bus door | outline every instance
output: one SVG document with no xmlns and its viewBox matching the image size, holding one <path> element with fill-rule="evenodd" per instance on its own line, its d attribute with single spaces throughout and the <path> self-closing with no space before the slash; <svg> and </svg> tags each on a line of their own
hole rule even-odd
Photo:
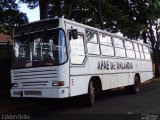
<svg viewBox="0 0 160 120">
<path fill-rule="evenodd" d="M 86 78 L 88 70 L 87 67 L 88 69 L 86 62 L 87 58 L 86 60 L 85 42 L 85 28 L 83 27 L 81 27 L 71 23 L 66 23 L 66 30 L 68 42 L 70 47 L 69 46 L 69 51 L 70 69 L 70 96 L 74 96 L 84 94 L 87 92 Z M 74 30 L 78 32 L 78 34 L 77 38 L 73 38 Z"/>
</svg>

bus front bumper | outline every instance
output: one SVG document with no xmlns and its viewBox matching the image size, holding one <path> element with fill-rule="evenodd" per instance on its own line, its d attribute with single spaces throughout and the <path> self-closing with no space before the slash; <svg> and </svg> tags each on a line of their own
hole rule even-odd
<svg viewBox="0 0 160 120">
<path fill-rule="evenodd" d="M 23 89 L 17 88 L 13 88 L 9 91 L 11 92 L 11 97 L 29 97 L 44 98 L 65 98 L 69 97 L 69 88 L 64 88 L 50 89 L 52 88 L 48 89 L 47 88 L 45 89 Z"/>
</svg>

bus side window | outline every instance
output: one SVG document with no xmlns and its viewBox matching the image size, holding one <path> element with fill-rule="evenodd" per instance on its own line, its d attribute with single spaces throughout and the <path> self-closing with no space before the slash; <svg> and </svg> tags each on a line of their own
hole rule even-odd
<svg viewBox="0 0 160 120">
<path fill-rule="evenodd" d="M 99 46 L 98 39 L 97 35 L 98 36 L 96 32 L 90 30 L 86 30 L 86 34 L 87 44 L 88 53 L 94 55 L 100 55 L 100 51 Z"/>
<path fill-rule="evenodd" d="M 115 37 L 113 38 L 114 40 L 115 53 L 117 57 L 126 57 L 126 55 L 124 45 L 123 40 Z"/>
<path fill-rule="evenodd" d="M 143 46 L 144 54 L 146 60 L 150 60 L 151 58 L 149 51 L 149 48 L 147 46 Z"/>
<path fill-rule="evenodd" d="M 78 34 L 78 38 L 77 39 L 73 39 L 71 38 L 70 42 L 71 54 L 70 52 L 71 58 L 71 64 L 83 64 L 83 62 L 85 58 L 85 54 L 84 41 L 84 35 L 80 34 Z"/>
<path fill-rule="evenodd" d="M 133 47 L 133 43 L 130 41 L 126 40 L 125 42 L 126 52 L 128 58 L 135 58 L 135 53 Z"/>
<path fill-rule="evenodd" d="M 144 54 L 143 49 L 141 44 L 139 44 L 139 48 L 141 57 L 141 59 L 144 59 Z"/>
<path fill-rule="evenodd" d="M 86 38 L 88 42 L 98 43 L 98 39 L 97 34 L 96 32 L 90 30 L 86 30 Z"/>
<path fill-rule="evenodd" d="M 136 58 L 140 59 L 140 54 L 139 50 L 138 45 L 137 43 L 134 43 L 134 48 L 136 56 Z"/>
<path fill-rule="evenodd" d="M 111 37 L 100 33 L 99 36 L 100 42 L 101 46 L 100 44 L 101 48 L 102 55 L 114 56 L 114 51 L 112 42 L 112 38 Z"/>
</svg>

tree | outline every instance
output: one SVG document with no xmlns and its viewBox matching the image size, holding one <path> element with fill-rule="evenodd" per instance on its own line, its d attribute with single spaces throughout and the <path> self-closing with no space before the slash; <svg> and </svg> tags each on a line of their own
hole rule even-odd
<svg viewBox="0 0 160 120">
<path fill-rule="evenodd" d="M 40 19 L 44 19 L 48 18 L 48 14 L 49 0 L 19 0 L 19 2 L 25 3 L 29 5 L 27 6 L 31 9 L 33 9 L 39 6 L 40 14 Z"/>
<path fill-rule="evenodd" d="M 41 10 L 40 15 L 42 11 L 47 15 L 46 16 L 41 18 L 52 17 L 62 17 L 66 18 L 95 27 L 96 27 L 107 30 L 107 31 L 115 33 L 120 32 L 122 33 L 124 37 L 128 37 L 128 38 L 137 40 L 138 39 L 143 39 L 144 44 L 145 43 L 150 43 L 152 47 L 153 55 L 153 59 L 156 65 L 156 76 L 160 76 L 160 52 L 159 47 L 160 49 L 160 44 L 159 23 L 157 22 L 159 17 L 160 17 L 160 0 L 50 0 L 45 2 L 46 5 L 44 6 L 43 10 Z M 45 1 L 41 0 L 19 0 L 26 3 L 32 8 L 37 7 L 38 5 L 42 6 L 42 3 L 40 1 Z M 48 12 L 44 12 L 48 10 L 50 10 Z M 48 16 L 47 13 L 48 13 L 50 14 Z M 48 9 L 47 6 L 48 5 L 49 5 Z"/>
<path fill-rule="evenodd" d="M 147 20 L 148 25 L 147 32 L 146 32 L 152 47 L 153 55 L 153 60 L 155 64 L 155 76 L 158 77 L 160 76 L 160 24 L 159 20 L 160 16 L 160 0 L 153 0 L 155 1 L 150 1 L 149 10 L 148 12 L 150 13 L 148 16 L 148 22 Z"/>
<path fill-rule="evenodd" d="M 123 35 L 128 37 L 128 38 L 137 40 L 138 38 L 143 39 L 143 42 L 146 43 L 151 44 L 153 53 L 153 55 L 152 57 L 155 64 L 155 75 L 156 77 L 160 76 L 160 25 L 158 21 L 158 20 L 160 17 L 160 0 L 117 0 L 119 1 L 113 0 L 106 0 L 109 1 L 109 4 L 114 6 L 113 9 L 117 8 L 118 8 L 115 13 L 113 12 L 111 13 L 115 15 L 113 16 L 119 16 L 115 20 L 117 24 L 116 27 Z M 117 11 L 119 11 L 120 16 L 117 15 Z M 108 11 L 112 10 L 112 9 L 108 9 Z M 111 16 L 109 13 L 108 16 Z M 114 19 L 113 17 L 112 20 Z"/>
<path fill-rule="evenodd" d="M 5 1 L 0 1 L 0 17 L 1 15 L 0 20 L 0 33 L 4 33 L 7 34 L 12 35 L 13 28 L 21 24 L 27 23 L 28 21 L 28 19 L 25 13 L 23 13 L 18 10 L 18 6 L 15 2 L 15 0 L 3 0 Z"/>
<path fill-rule="evenodd" d="M 39 0 L 39 6 L 41 15 L 40 13 L 40 19 L 46 19 L 48 14 L 48 0 Z"/>
</svg>

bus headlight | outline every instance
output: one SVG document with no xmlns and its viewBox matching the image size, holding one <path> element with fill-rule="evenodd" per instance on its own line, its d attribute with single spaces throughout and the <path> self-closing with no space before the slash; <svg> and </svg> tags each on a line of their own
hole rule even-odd
<svg viewBox="0 0 160 120">
<path fill-rule="evenodd" d="M 54 81 L 52 84 L 52 86 L 64 86 L 64 81 Z"/>
</svg>

